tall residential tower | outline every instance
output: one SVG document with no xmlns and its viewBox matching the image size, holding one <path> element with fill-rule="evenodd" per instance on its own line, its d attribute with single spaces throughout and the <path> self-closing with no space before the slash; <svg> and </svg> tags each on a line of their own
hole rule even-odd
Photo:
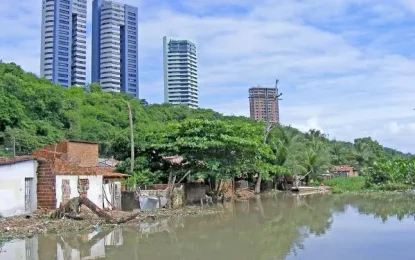
<svg viewBox="0 0 415 260">
<path fill-rule="evenodd" d="M 197 61 L 196 48 L 195 44 L 187 40 L 174 39 L 167 36 L 163 38 L 164 68 L 164 101 L 174 104 L 185 104 L 192 108 L 198 108 L 199 103 L 198 98 L 197 71 Z"/>
<path fill-rule="evenodd" d="M 93 0 L 92 43 L 92 82 L 99 82 L 103 91 L 124 92 L 132 95 L 138 98 L 139 94 L 138 59 L 138 8 L 112 1 L 102 0 Z"/>
<path fill-rule="evenodd" d="M 273 88 L 254 87 L 249 89 L 250 111 L 250 116 L 252 119 L 273 122 L 279 122 L 279 108 L 278 89 L 277 87 Z"/>
<path fill-rule="evenodd" d="M 86 31 L 87 9 L 87 0 L 43 0 L 41 34 L 41 68 L 40 75 L 56 84 L 68 87 L 72 85 L 84 86 L 86 82 Z"/>
</svg>

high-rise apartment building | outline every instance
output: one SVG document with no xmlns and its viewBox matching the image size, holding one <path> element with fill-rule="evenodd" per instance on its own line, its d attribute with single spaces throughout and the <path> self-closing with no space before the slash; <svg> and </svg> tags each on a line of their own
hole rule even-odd
<svg viewBox="0 0 415 260">
<path fill-rule="evenodd" d="M 177 39 L 165 36 L 163 40 L 164 68 L 164 97 L 165 101 L 174 104 L 185 104 L 192 108 L 198 108 L 199 103 L 198 100 L 197 66 L 197 56 L 195 44 L 187 40 Z"/>
<path fill-rule="evenodd" d="M 278 92 L 278 88 L 272 88 L 254 87 L 249 89 L 250 111 L 250 115 L 251 119 L 267 121 L 272 122 L 279 122 L 279 111 Z"/>
<path fill-rule="evenodd" d="M 68 87 L 72 85 L 84 86 L 86 82 L 86 40 L 87 0 L 42 0 L 42 7 L 41 44 L 41 68 L 40 75 L 56 84 Z"/>
<path fill-rule="evenodd" d="M 92 82 L 99 82 L 103 91 L 124 92 L 132 95 L 138 98 L 139 94 L 138 59 L 138 8 L 128 5 L 118 3 L 113 1 L 101 0 L 93 0 L 92 43 Z"/>
</svg>

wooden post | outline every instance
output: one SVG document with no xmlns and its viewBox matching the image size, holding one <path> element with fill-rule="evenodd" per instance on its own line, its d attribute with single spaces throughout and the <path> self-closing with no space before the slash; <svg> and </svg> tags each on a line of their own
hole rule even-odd
<svg viewBox="0 0 415 260">
<path fill-rule="evenodd" d="M 203 199 L 201 197 L 200 201 L 201 205 L 201 210 L 203 210 Z"/>
<path fill-rule="evenodd" d="M 13 136 L 13 157 L 17 156 L 16 155 L 16 145 L 15 142 L 16 144 L 15 137 L 15 136 Z"/>
<path fill-rule="evenodd" d="M 135 153 L 134 144 L 134 136 L 133 125 L 132 114 L 131 107 L 129 102 L 127 102 L 128 111 L 129 115 L 130 133 L 130 138 L 131 154 L 130 171 L 133 172 L 134 168 L 134 164 L 135 156 L 134 151 Z"/>
</svg>

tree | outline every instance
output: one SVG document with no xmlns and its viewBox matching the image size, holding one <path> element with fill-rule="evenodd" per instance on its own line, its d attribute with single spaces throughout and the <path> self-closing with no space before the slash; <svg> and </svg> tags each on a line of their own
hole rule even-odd
<svg viewBox="0 0 415 260">
<path fill-rule="evenodd" d="M 369 147 L 366 143 L 362 142 L 356 142 L 355 140 L 354 149 L 354 153 L 353 151 L 354 159 L 358 162 L 358 166 L 361 168 L 367 164 L 372 156 L 372 154 L 370 150 L 369 151 Z"/>
<path fill-rule="evenodd" d="M 298 158 L 297 169 L 299 173 L 304 174 L 304 180 L 308 186 L 310 179 L 319 179 L 321 175 L 329 169 L 331 165 L 330 160 L 329 152 L 325 143 L 316 137 L 312 137 L 305 142 L 303 148 Z"/>
<path fill-rule="evenodd" d="M 101 92 L 102 90 L 101 86 L 97 83 L 91 83 L 89 86 L 90 92 L 97 93 L 97 92 Z"/>
</svg>

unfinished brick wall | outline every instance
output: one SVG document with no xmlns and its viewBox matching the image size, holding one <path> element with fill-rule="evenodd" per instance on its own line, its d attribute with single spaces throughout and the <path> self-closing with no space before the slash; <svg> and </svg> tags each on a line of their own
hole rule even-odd
<svg viewBox="0 0 415 260">
<path fill-rule="evenodd" d="M 52 162 L 48 160 L 42 159 L 37 160 L 39 164 L 38 168 L 37 181 L 37 200 L 38 208 L 52 209 L 56 209 L 56 192 L 55 187 L 56 177 L 53 172 L 52 167 Z"/>
<path fill-rule="evenodd" d="M 68 158 L 72 158 L 74 163 L 75 164 L 81 167 L 97 167 L 98 165 L 98 144 L 96 143 L 80 142 L 68 142 L 67 152 L 68 154 Z"/>
<path fill-rule="evenodd" d="M 33 156 L 37 158 L 53 159 L 58 158 L 62 158 L 63 156 L 67 154 L 67 145 L 68 141 L 63 141 L 57 144 L 47 146 L 37 150 L 32 153 Z"/>
<path fill-rule="evenodd" d="M 70 141 L 66 140 L 57 144 L 44 147 L 33 152 L 33 156 L 37 158 L 43 158 L 52 160 L 56 159 L 60 159 L 71 165 L 76 165 L 82 167 L 98 167 L 98 144 L 96 143 L 84 141 Z"/>
</svg>

